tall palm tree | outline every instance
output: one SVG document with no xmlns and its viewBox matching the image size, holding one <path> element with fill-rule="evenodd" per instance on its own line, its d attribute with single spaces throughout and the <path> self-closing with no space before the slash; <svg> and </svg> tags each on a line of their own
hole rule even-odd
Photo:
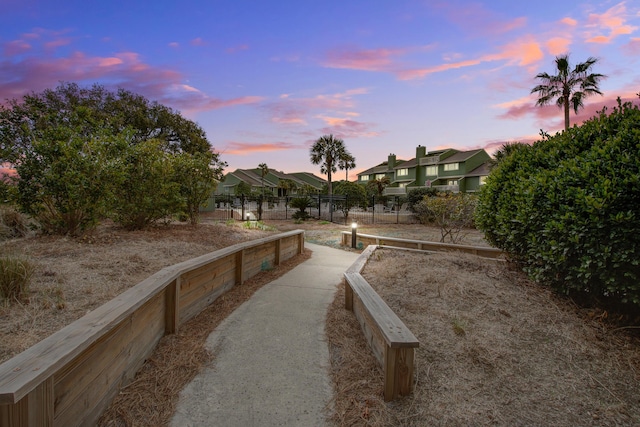
<svg viewBox="0 0 640 427">
<path fill-rule="evenodd" d="M 565 54 L 556 57 L 555 61 L 557 74 L 551 75 L 545 72 L 537 74 L 536 79 L 540 79 L 542 83 L 531 90 L 531 94 L 536 93 L 538 94 L 537 106 L 544 106 L 549 104 L 554 101 L 558 107 L 564 107 L 565 130 L 568 130 L 570 125 L 569 114 L 570 106 L 577 115 L 579 109 L 584 107 L 584 99 L 589 96 L 596 94 L 603 95 L 599 88 L 599 81 L 607 76 L 597 73 L 590 73 L 592 67 L 598 60 L 590 56 L 584 63 L 578 63 L 572 70 L 569 61 L 569 55 Z"/>
<path fill-rule="evenodd" d="M 345 170 L 346 175 L 345 176 L 345 181 L 348 181 L 348 170 L 356 167 L 355 158 L 349 151 L 345 149 L 340 155 L 338 159 L 338 168 L 341 170 Z"/>
<path fill-rule="evenodd" d="M 264 192 L 265 188 L 264 183 L 264 178 L 269 172 L 269 168 L 266 163 L 261 163 L 257 166 L 260 171 L 261 177 L 262 191 L 262 195 L 264 198 Z"/>
<path fill-rule="evenodd" d="M 332 196 L 332 173 L 337 172 L 337 165 L 341 155 L 345 150 L 344 141 L 331 135 L 325 135 L 315 141 L 310 150 L 310 157 L 312 164 L 320 164 L 320 169 L 321 173 L 326 174 L 328 183 L 328 194 Z"/>
</svg>

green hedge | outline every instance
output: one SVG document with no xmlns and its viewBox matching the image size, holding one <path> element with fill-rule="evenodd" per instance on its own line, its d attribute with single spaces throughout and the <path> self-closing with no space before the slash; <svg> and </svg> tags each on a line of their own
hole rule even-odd
<svg viewBox="0 0 640 427">
<path fill-rule="evenodd" d="M 619 104 L 610 115 L 604 111 L 582 125 L 551 137 L 546 136 L 532 146 L 521 144 L 510 147 L 510 153 L 502 159 L 492 171 L 481 193 L 476 214 L 476 224 L 485 234 L 490 243 L 506 251 L 536 281 L 550 285 L 564 293 L 586 293 L 595 297 L 608 297 L 640 305 L 640 110 L 630 103 Z"/>
</svg>

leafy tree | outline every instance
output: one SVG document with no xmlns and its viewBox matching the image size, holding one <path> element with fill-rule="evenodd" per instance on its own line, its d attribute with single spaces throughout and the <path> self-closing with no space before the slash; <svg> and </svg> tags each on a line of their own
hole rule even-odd
<svg viewBox="0 0 640 427">
<path fill-rule="evenodd" d="M 345 148 L 340 154 L 338 160 L 338 168 L 341 170 L 345 170 L 345 180 L 348 181 L 348 170 L 356 168 L 355 157 Z"/>
<path fill-rule="evenodd" d="M 382 197 L 385 189 L 389 186 L 391 182 L 388 176 L 384 176 L 384 177 L 377 179 L 372 180 L 367 183 L 367 189 L 371 191 L 374 195 L 378 197 Z"/>
<path fill-rule="evenodd" d="M 441 193 L 434 197 L 425 196 L 421 202 L 414 206 L 415 211 L 422 223 L 434 223 L 441 229 L 441 243 L 448 237 L 451 243 L 458 243 L 465 235 L 461 235 L 462 229 L 474 227 L 474 214 L 477 202 L 476 196 L 466 193 Z"/>
<path fill-rule="evenodd" d="M 246 196 L 251 194 L 252 190 L 251 185 L 249 184 L 244 181 L 240 181 L 235 187 L 235 191 L 234 192 L 236 196 L 244 195 Z"/>
<path fill-rule="evenodd" d="M 350 211 L 354 207 L 359 206 L 367 208 L 367 195 L 365 190 L 362 185 L 355 183 L 357 182 L 342 181 L 336 185 L 335 194 L 345 196 L 345 200 L 336 200 L 335 202 L 337 206 L 342 212 L 346 222 Z"/>
<path fill-rule="evenodd" d="M 290 192 L 295 192 L 298 188 L 296 182 L 290 179 L 281 179 L 278 183 L 278 187 L 281 191 L 282 189 L 282 194 L 283 196 L 287 196 Z"/>
<path fill-rule="evenodd" d="M 415 206 L 423 200 L 425 196 L 434 197 L 440 192 L 435 188 L 431 188 L 421 187 L 410 190 L 407 195 L 407 206 L 408 210 L 415 213 Z"/>
<path fill-rule="evenodd" d="M 194 154 L 186 153 L 177 154 L 174 158 L 174 171 L 175 180 L 178 184 L 180 189 L 180 194 L 184 201 L 185 213 L 191 224 L 196 225 L 199 220 L 200 207 L 205 206 L 212 192 L 215 190 L 217 183 L 222 177 L 222 169 L 215 169 L 210 166 L 213 153 L 210 152 L 206 153 L 198 153 Z"/>
<path fill-rule="evenodd" d="M 128 144 L 127 135 L 109 135 L 107 130 L 92 138 L 88 139 L 78 131 L 68 127 L 59 126 L 47 130 L 42 139 L 32 141 L 30 150 L 25 152 L 17 167 L 19 177 L 16 198 L 17 203 L 23 212 L 33 216 L 39 223 L 45 233 L 77 235 L 88 229 L 94 228 L 106 212 L 108 205 L 114 194 L 113 183 L 117 181 L 121 173 L 113 162 L 114 154 Z"/>
<path fill-rule="evenodd" d="M 618 106 L 610 115 L 604 110 L 578 127 L 551 137 L 546 135 L 532 146 L 521 145 L 493 169 L 480 193 L 480 201 L 476 215 L 476 225 L 484 232 L 488 241 L 508 253 L 511 259 L 519 263 L 532 278 L 567 294 L 581 294 L 596 298 L 611 298 L 640 305 L 640 262 L 637 255 L 640 250 L 640 158 L 638 154 L 640 135 L 640 110 L 631 104 L 618 102 Z"/>
<path fill-rule="evenodd" d="M 24 96 L 20 103 L 16 99 L 9 101 L 8 107 L 0 107 L 0 162 L 5 161 L 16 163 L 26 153 L 32 150 L 34 141 L 47 139 L 47 134 L 50 130 L 65 127 L 73 128 L 76 134 L 88 138 L 105 129 L 111 134 L 116 135 L 127 130 L 131 131 L 129 142 L 134 145 L 153 138 L 163 143 L 159 145 L 163 150 L 171 152 L 204 153 L 210 151 L 211 147 L 203 130 L 195 123 L 184 118 L 178 113 L 163 105 L 148 100 L 140 95 L 121 89 L 114 93 L 97 84 L 89 88 L 82 88 L 74 83 L 62 83 L 56 88 Z M 212 163 L 219 161 L 218 154 L 213 154 Z"/>
<path fill-rule="evenodd" d="M 534 87 L 531 92 L 538 94 L 538 99 L 535 105 L 542 106 L 555 102 L 557 106 L 564 109 L 565 130 L 568 130 L 570 125 L 569 113 L 571 107 L 577 115 L 579 109 L 584 107 L 584 99 L 595 94 L 603 95 L 599 88 L 599 82 L 607 76 L 596 73 L 590 73 L 592 66 L 597 63 L 597 58 L 589 57 L 586 62 L 578 63 L 572 70 L 569 61 L 569 54 L 556 56 L 555 62 L 557 74 L 551 75 L 545 72 L 539 74 L 535 77 L 543 82 L 539 85 Z"/>
<path fill-rule="evenodd" d="M 185 202 L 180 193 L 180 184 L 172 179 L 175 175 L 175 160 L 176 154 L 168 153 L 159 148 L 164 142 L 156 140 L 149 140 L 127 148 L 126 156 L 121 157 L 122 178 L 117 184 L 116 192 L 118 196 L 115 200 L 111 210 L 114 221 L 126 228 L 131 230 L 142 229 L 162 219 L 167 220 L 185 210 Z"/>
<path fill-rule="evenodd" d="M 311 163 L 317 165 L 319 164 L 321 173 L 326 174 L 328 183 L 328 194 L 333 195 L 332 186 L 332 174 L 337 172 L 337 167 L 341 156 L 344 157 L 345 148 L 343 139 L 335 138 L 332 134 L 328 135 L 325 135 L 315 141 L 310 151 Z"/>
</svg>

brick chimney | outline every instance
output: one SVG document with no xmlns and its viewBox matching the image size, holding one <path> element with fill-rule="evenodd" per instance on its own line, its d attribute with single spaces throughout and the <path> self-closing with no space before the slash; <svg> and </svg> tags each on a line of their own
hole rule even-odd
<svg viewBox="0 0 640 427">
<path fill-rule="evenodd" d="M 396 155 L 392 153 L 388 155 L 388 169 L 390 170 L 394 168 L 396 164 Z"/>
<path fill-rule="evenodd" d="M 416 159 L 419 159 L 423 157 L 426 157 L 426 147 L 419 145 L 418 146 L 416 149 Z"/>
</svg>

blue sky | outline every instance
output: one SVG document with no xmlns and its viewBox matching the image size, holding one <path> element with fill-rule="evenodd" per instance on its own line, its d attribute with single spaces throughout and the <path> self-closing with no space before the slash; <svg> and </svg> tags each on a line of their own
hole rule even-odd
<svg viewBox="0 0 640 427">
<path fill-rule="evenodd" d="M 571 123 L 579 123 L 607 105 L 613 106 L 617 97 L 633 101 L 640 89 L 640 1 L 569 2 L 545 0 L 533 2 L 400 0 L 254 1 L 232 0 L 140 1 L 0 0 L 0 102 L 57 86 L 60 81 L 126 88 L 178 110 L 204 128 L 212 145 L 229 165 L 228 170 L 257 167 L 259 163 L 287 172 L 320 170 L 309 162 L 309 148 L 315 139 L 330 133 L 341 138 L 356 159 L 355 173 L 384 161 L 390 152 L 405 160 L 415 156 L 415 147 L 493 150 L 508 141 L 534 141 L 541 130 L 553 133 L 563 128 L 562 112 L 555 106 L 535 108 L 535 97 L 529 94 L 539 71 L 553 72 L 554 56 L 569 52 L 573 63 L 596 57 L 595 71 L 608 76 L 600 86 L 605 95 L 588 98 L 585 109 Z"/>
</svg>

